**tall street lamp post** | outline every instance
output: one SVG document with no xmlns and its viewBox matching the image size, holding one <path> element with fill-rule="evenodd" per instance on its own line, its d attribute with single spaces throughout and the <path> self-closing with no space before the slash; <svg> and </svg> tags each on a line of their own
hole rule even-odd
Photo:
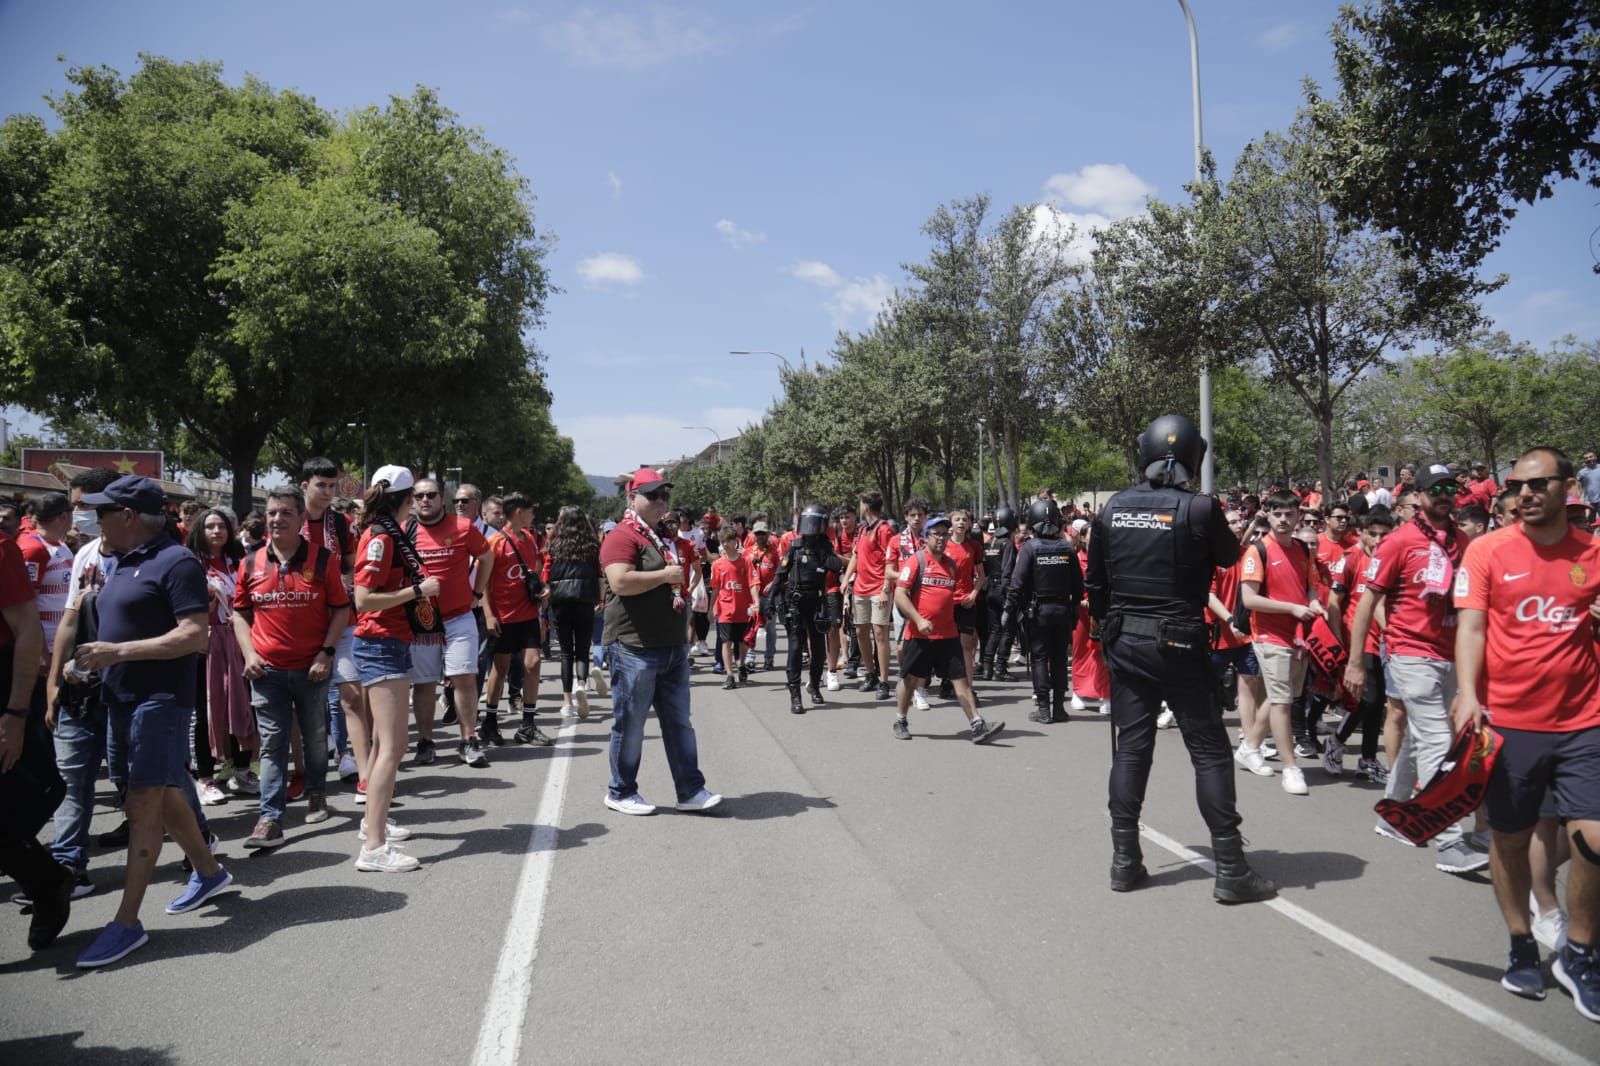
<svg viewBox="0 0 1600 1066">
<path fill-rule="evenodd" d="M 1201 471 L 1202 492 L 1208 494 L 1214 492 L 1214 458 L 1216 450 L 1213 434 L 1212 389 L 1209 361 L 1202 352 L 1199 382 L 1200 432 L 1207 443 Z M 1197 31 L 1187 0 L 1178 0 L 1186 21 L 1190 41 L 1195 180 L 1198 185 L 1203 176 L 1203 144 Z"/>
</svg>

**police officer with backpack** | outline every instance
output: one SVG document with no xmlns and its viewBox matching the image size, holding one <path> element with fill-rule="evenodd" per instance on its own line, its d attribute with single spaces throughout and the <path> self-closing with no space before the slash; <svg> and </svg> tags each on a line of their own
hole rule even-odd
<svg viewBox="0 0 1600 1066">
<path fill-rule="evenodd" d="M 1170 414 L 1154 419 L 1137 441 L 1143 482 L 1114 496 L 1094 519 L 1086 584 L 1092 617 L 1098 622 L 1110 676 L 1114 755 L 1110 783 L 1113 848 L 1111 889 L 1130 891 L 1149 876 L 1142 862 L 1138 825 L 1153 755 L 1157 719 L 1164 699 L 1175 713 L 1196 774 L 1198 805 L 1211 833 L 1216 870 L 1214 897 L 1224 904 L 1257 901 L 1276 895 L 1276 885 L 1252 872 L 1244 856 L 1229 739 L 1223 726 L 1210 665 L 1208 634 L 1203 615 L 1214 569 L 1236 563 L 1240 550 L 1217 499 L 1196 494 L 1187 487 L 1198 471 L 1208 444 L 1185 416 Z"/>
<path fill-rule="evenodd" d="M 827 662 L 826 635 L 834 620 L 826 587 L 829 573 L 840 574 L 845 566 L 834 551 L 828 536 L 828 511 L 819 502 L 808 505 L 798 519 L 797 534 L 779 565 L 765 609 L 769 616 L 781 616 L 787 631 L 788 651 L 786 669 L 791 714 L 806 713 L 800 692 L 802 657 L 809 650 L 809 683 L 806 690 L 815 706 L 822 706 L 821 681 Z"/>
<path fill-rule="evenodd" d="M 1006 595 L 1006 611 L 1011 617 L 1026 619 L 1032 685 L 1036 705 L 1028 720 L 1042 724 L 1067 721 L 1066 693 L 1071 681 L 1068 662 L 1083 584 L 1075 546 L 1062 538 L 1063 519 L 1056 501 L 1043 498 L 1029 505 L 1026 522 L 1035 535 L 1018 549 Z"/>
</svg>

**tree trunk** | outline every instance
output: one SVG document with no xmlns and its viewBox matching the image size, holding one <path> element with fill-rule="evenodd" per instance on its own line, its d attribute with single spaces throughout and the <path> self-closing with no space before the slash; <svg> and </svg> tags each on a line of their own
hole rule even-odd
<svg viewBox="0 0 1600 1066">
<path fill-rule="evenodd" d="M 1004 458 L 1014 494 L 1014 506 L 1020 508 L 1022 504 L 1022 492 L 1020 488 L 1020 458 L 1019 454 L 1020 446 L 1008 422 L 1004 443 L 1005 453 Z"/>
<path fill-rule="evenodd" d="M 1324 404 L 1315 413 L 1317 430 L 1316 453 L 1319 474 L 1322 480 L 1326 494 L 1331 496 L 1334 484 L 1333 475 L 1333 413 L 1329 404 Z"/>
<path fill-rule="evenodd" d="M 236 516 L 241 521 L 254 508 L 253 491 L 253 475 L 265 438 L 248 441 L 241 441 L 236 439 L 228 457 L 232 472 L 232 506 Z"/>
</svg>

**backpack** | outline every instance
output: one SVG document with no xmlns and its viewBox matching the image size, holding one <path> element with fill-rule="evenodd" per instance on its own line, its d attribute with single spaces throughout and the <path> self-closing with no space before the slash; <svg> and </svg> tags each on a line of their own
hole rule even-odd
<svg viewBox="0 0 1600 1066">
<path fill-rule="evenodd" d="M 71 673 L 64 673 L 57 697 L 58 709 L 74 718 L 86 718 L 102 709 L 100 677 L 99 671 L 90 671 L 85 679 L 80 680 Z M 67 649 L 70 655 L 79 646 L 96 641 L 98 636 L 97 590 L 90 590 L 83 593 L 79 600 L 72 640 Z"/>
<path fill-rule="evenodd" d="M 1251 622 L 1252 612 L 1244 604 L 1241 580 L 1231 621 L 1233 628 L 1248 636 L 1252 633 Z M 1263 590 L 1265 589 L 1265 575 L 1269 564 L 1264 540 L 1256 540 L 1247 550 L 1257 551 L 1261 561 L 1263 579 L 1261 583 Z M 1298 540 L 1292 540 L 1306 554 L 1308 566 L 1314 565 L 1310 547 Z"/>
</svg>

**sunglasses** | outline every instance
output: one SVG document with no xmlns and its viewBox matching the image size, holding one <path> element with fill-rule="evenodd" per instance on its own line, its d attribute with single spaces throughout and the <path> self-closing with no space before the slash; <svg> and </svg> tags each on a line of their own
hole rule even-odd
<svg viewBox="0 0 1600 1066">
<path fill-rule="evenodd" d="M 1553 476 L 1545 476 L 1526 479 L 1508 479 L 1505 483 L 1505 490 L 1516 495 L 1520 495 L 1525 486 L 1530 493 L 1537 495 L 1546 493 L 1553 482 L 1560 482 L 1560 478 Z"/>
<path fill-rule="evenodd" d="M 665 502 L 670 500 L 670 489 L 663 488 L 649 492 L 643 493 L 644 498 L 652 502 Z"/>
<path fill-rule="evenodd" d="M 472 498 L 456 498 L 453 502 L 456 507 L 464 507 L 469 505 L 474 502 Z"/>
<path fill-rule="evenodd" d="M 95 508 L 95 513 L 98 519 L 102 519 L 126 509 L 115 505 L 100 506 Z"/>
<path fill-rule="evenodd" d="M 1426 495 L 1433 498 L 1448 496 L 1455 497 L 1458 493 L 1460 488 L 1453 482 L 1447 481 L 1432 485 L 1426 491 Z"/>
<path fill-rule="evenodd" d="M 1347 514 L 1332 514 L 1328 516 L 1327 521 L 1334 522 L 1346 522 L 1350 521 L 1350 516 Z"/>
<path fill-rule="evenodd" d="M 417 491 L 413 493 L 413 499 L 431 499 L 440 497 L 441 493 L 437 491 Z"/>
</svg>

